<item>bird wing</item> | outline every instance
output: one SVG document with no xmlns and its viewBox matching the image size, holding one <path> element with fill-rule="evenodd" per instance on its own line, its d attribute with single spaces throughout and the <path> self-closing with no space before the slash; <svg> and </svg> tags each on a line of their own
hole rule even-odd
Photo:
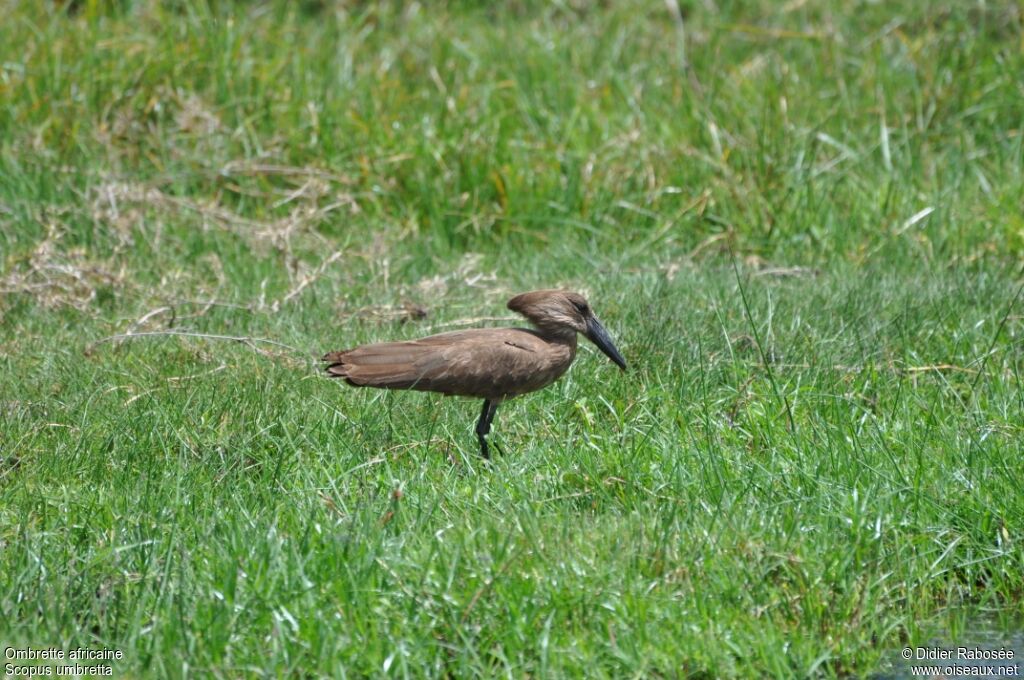
<svg viewBox="0 0 1024 680">
<path fill-rule="evenodd" d="M 349 384 L 396 389 L 411 389 L 494 399 L 521 394 L 543 387 L 558 378 L 571 364 L 575 347 L 545 341 L 534 330 L 505 328 L 501 329 L 479 329 L 450 332 L 410 341 L 373 344 L 342 352 L 332 352 L 325 356 L 328 374 L 344 378 Z"/>
</svg>

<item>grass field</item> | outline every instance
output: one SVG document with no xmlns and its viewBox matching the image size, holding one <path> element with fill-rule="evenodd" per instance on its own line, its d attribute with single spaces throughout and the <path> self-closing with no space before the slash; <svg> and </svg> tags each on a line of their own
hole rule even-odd
<svg viewBox="0 0 1024 680">
<path fill-rule="evenodd" d="M 120 677 L 251 676 L 770 677 L 867 676 L 896 648 L 964 630 L 978 616 L 1010 629 L 1024 618 L 1024 276 L 1024 31 L 1018 2 L 681 1 L 678 21 L 667 2 L 343 3 L 120 1 L 37 4 L 0 0 L 0 470 L 0 644 L 122 651 L 111 670 Z M 515 323 L 503 304 L 514 292 L 561 286 L 585 292 L 632 367 L 625 375 L 588 345 L 563 381 L 499 409 L 493 438 L 508 454 L 484 465 L 473 434 L 479 403 L 424 394 L 358 391 L 319 376 L 315 358 L 326 350 L 471 326 Z"/>
</svg>

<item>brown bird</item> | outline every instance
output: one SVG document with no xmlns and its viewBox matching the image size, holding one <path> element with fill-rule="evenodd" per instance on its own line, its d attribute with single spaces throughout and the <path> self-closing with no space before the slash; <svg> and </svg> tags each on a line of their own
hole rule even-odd
<svg viewBox="0 0 1024 680">
<path fill-rule="evenodd" d="M 539 290 L 518 295 L 507 302 L 508 308 L 525 316 L 536 328 L 484 328 L 443 333 L 415 340 L 364 345 L 351 350 L 330 352 L 323 357 L 328 375 L 345 379 L 350 385 L 439 392 L 443 394 L 482 398 L 484 402 L 476 430 L 483 458 L 489 458 L 487 437 L 497 408 L 502 401 L 546 387 L 564 374 L 575 359 L 578 333 L 583 334 L 622 369 L 626 369 L 625 361 L 583 297 L 577 293 L 559 290 Z"/>
</svg>

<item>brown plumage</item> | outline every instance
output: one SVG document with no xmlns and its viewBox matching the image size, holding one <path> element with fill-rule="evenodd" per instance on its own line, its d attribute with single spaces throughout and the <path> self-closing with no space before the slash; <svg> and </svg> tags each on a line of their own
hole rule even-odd
<svg viewBox="0 0 1024 680">
<path fill-rule="evenodd" d="M 563 376 L 576 356 L 577 333 L 582 333 L 622 369 L 626 368 L 625 361 L 583 297 L 576 293 L 557 290 L 539 290 L 515 296 L 508 303 L 508 308 L 525 316 L 536 328 L 489 328 L 449 332 L 410 341 L 372 344 L 345 351 L 330 352 L 323 357 L 328 375 L 345 379 L 350 385 L 439 392 L 443 394 L 483 398 L 484 404 L 476 430 L 483 457 L 488 457 L 487 435 L 498 404 L 507 399 L 543 388 Z"/>
</svg>

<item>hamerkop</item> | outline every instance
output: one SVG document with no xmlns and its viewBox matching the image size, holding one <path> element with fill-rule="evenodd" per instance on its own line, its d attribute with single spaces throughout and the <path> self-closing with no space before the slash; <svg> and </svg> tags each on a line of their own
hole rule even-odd
<svg viewBox="0 0 1024 680">
<path fill-rule="evenodd" d="M 624 371 L 627 364 L 582 295 L 562 290 L 539 290 L 517 295 L 508 302 L 507 308 L 524 315 L 536 328 L 487 328 L 448 332 L 415 340 L 364 345 L 351 350 L 330 352 L 323 357 L 329 376 L 344 378 L 350 385 L 438 392 L 445 394 L 480 398 L 484 400 L 476 431 L 483 457 L 489 458 L 487 437 L 498 406 L 502 401 L 546 387 L 564 374 L 575 359 L 578 333 L 582 333 Z"/>
</svg>

